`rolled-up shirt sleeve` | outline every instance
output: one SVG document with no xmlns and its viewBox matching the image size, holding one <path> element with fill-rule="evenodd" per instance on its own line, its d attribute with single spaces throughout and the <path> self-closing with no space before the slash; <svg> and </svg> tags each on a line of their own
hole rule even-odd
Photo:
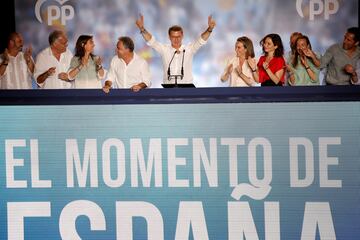
<svg viewBox="0 0 360 240">
<path fill-rule="evenodd" d="M 203 40 L 200 36 L 197 40 L 190 44 L 189 48 L 193 55 L 194 54 L 201 48 L 201 47 L 207 43 L 207 41 Z"/>
<path fill-rule="evenodd" d="M 165 45 L 157 41 L 153 35 L 152 37 L 147 43 L 148 47 L 149 46 L 161 54 L 163 53 L 165 46 Z"/>
<path fill-rule="evenodd" d="M 42 54 L 39 54 L 36 58 L 34 73 L 33 75 L 36 82 L 37 82 L 37 78 L 42 74 L 46 72 L 48 69 L 48 65 L 45 57 L 42 56 Z M 38 85 L 40 85 L 39 82 Z"/>
<path fill-rule="evenodd" d="M 113 84 L 116 83 L 117 79 L 117 76 L 115 71 L 116 67 L 116 58 L 114 57 L 111 61 L 109 70 L 107 74 L 107 79 L 113 83 Z"/>
<path fill-rule="evenodd" d="M 334 46 L 330 47 L 330 48 L 326 50 L 325 54 L 322 57 L 321 55 L 320 62 L 320 69 L 326 68 L 332 59 L 334 55 L 333 53 L 334 49 Z"/>
<path fill-rule="evenodd" d="M 146 84 L 147 87 L 150 87 L 151 85 L 151 78 L 150 69 L 148 64 L 144 59 L 142 65 L 141 70 L 142 82 Z"/>
</svg>

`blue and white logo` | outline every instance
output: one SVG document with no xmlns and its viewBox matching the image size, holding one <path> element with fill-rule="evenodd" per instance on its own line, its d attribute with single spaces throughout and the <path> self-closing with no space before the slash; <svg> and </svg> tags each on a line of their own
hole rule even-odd
<svg viewBox="0 0 360 240">
<path fill-rule="evenodd" d="M 308 2 L 308 6 L 307 7 L 305 3 L 303 7 L 303 0 L 296 0 L 296 8 L 299 15 L 303 18 L 304 18 L 304 8 L 308 9 L 308 13 L 309 19 L 310 21 L 314 21 L 316 15 L 317 16 L 323 15 L 325 20 L 329 20 L 330 16 L 335 14 L 338 12 L 339 8 L 339 1 L 337 0 L 310 0 L 306 2 Z"/>
<path fill-rule="evenodd" d="M 47 25 L 52 26 L 56 21 L 60 21 L 61 25 L 65 26 L 67 22 L 68 21 L 74 18 L 75 12 L 74 8 L 70 5 L 64 5 L 65 3 L 69 1 L 70 0 L 52 0 L 54 3 L 47 6 L 45 15 L 47 16 L 46 23 Z M 35 6 L 35 13 L 36 17 L 40 23 L 43 23 L 43 17 L 41 13 L 41 9 L 43 6 L 45 2 L 50 2 L 47 0 L 38 0 Z"/>
</svg>

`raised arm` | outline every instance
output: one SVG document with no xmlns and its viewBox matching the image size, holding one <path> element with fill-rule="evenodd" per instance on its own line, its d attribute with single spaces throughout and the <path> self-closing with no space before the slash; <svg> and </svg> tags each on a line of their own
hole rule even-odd
<svg viewBox="0 0 360 240">
<path fill-rule="evenodd" d="M 147 31 L 144 26 L 144 17 L 141 13 L 140 16 L 136 21 L 136 25 L 139 29 L 141 34 L 146 42 L 147 42 L 152 38 L 152 34 Z"/>
<path fill-rule="evenodd" d="M 205 41 L 207 41 L 210 36 L 211 32 L 212 32 L 216 25 L 216 23 L 214 19 L 213 19 L 211 15 L 208 18 L 208 26 L 206 30 L 201 34 L 201 38 Z"/>
</svg>

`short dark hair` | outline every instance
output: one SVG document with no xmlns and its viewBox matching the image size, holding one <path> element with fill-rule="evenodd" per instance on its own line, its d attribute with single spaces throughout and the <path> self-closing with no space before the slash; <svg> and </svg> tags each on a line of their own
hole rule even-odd
<svg viewBox="0 0 360 240">
<path fill-rule="evenodd" d="M 355 42 L 359 42 L 360 37 L 359 34 L 359 28 L 357 27 L 350 27 L 352 28 L 348 28 L 347 31 L 349 33 L 354 34 L 354 38 Z"/>
<path fill-rule="evenodd" d="M 237 42 L 241 42 L 244 46 L 244 47 L 246 50 L 246 58 L 250 57 L 253 58 L 255 57 L 255 55 L 252 41 L 247 37 L 246 36 L 242 36 L 237 39 Z"/>
<path fill-rule="evenodd" d="M 133 40 L 129 37 L 127 36 L 123 36 L 118 39 L 118 40 L 123 43 L 123 44 L 125 48 L 130 50 L 130 52 L 133 52 L 135 47 L 134 44 Z"/>
<path fill-rule="evenodd" d="M 62 35 L 64 35 L 64 32 L 59 30 L 54 30 L 56 31 L 51 32 L 48 39 L 50 45 L 51 45 Z"/>
<path fill-rule="evenodd" d="M 171 26 L 168 30 L 168 32 L 169 36 L 171 32 L 181 31 L 179 32 L 183 33 L 183 31 L 182 27 L 178 25 L 173 25 L 175 26 Z"/>
<path fill-rule="evenodd" d="M 275 50 L 274 56 L 277 57 L 282 57 L 284 54 L 284 49 L 283 44 L 281 38 L 278 34 L 274 33 L 273 33 L 265 36 L 260 42 L 260 44 L 263 48 L 263 52 L 266 56 L 263 45 L 264 45 L 266 39 L 269 38 L 271 39 L 275 47 L 276 46 L 278 47 Z"/>
</svg>

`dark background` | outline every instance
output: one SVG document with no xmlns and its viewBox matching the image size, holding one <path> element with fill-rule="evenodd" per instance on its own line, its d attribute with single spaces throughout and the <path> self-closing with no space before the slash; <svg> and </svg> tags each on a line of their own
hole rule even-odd
<svg viewBox="0 0 360 240">
<path fill-rule="evenodd" d="M 7 41 L 8 35 L 12 32 L 16 30 L 15 27 L 15 13 L 14 0 L 5 0 L 1 1 L 0 20 L 1 25 L 0 38 L 0 52 L 2 53 L 3 51 L 7 45 Z"/>
</svg>

